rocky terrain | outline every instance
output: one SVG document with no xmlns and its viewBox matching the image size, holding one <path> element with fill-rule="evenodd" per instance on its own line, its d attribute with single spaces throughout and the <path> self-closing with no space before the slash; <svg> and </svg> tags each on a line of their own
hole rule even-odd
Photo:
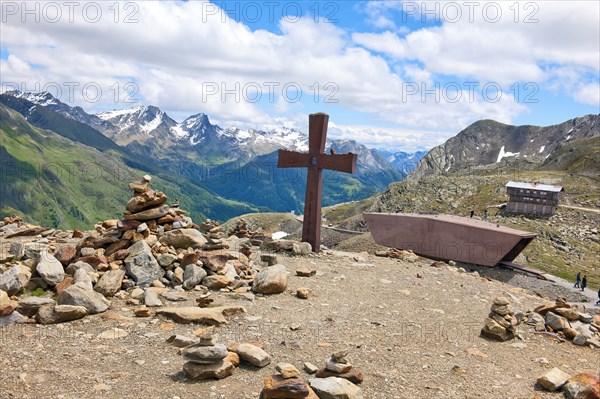
<svg viewBox="0 0 600 399">
<path fill-rule="evenodd" d="M 5 218 L 0 229 L 0 352 L 0 386 L 6 398 L 154 397 L 159 398 L 215 397 L 220 398 L 328 398 L 403 398 L 558 397 L 548 389 L 562 389 L 566 395 L 592 389 L 598 380 L 583 373 L 596 373 L 600 341 L 600 316 L 594 306 L 572 305 L 559 298 L 569 291 L 554 288 L 531 291 L 524 275 L 521 288 L 497 281 L 453 263 L 434 262 L 405 251 L 377 249 L 374 253 L 327 250 L 313 255 L 305 243 L 270 238 L 274 229 L 299 222 L 288 214 L 274 214 L 268 221 L 237 219 L 223 225 L 208 220 L 196 225 L 176 201 L 150 188 L 150 175 L 130 184 L 134 197 L 126 204 L 123 219 L 98 222 L 92 231 L 63 231 L 25 224 L 18 216 Z"/>
</svg>

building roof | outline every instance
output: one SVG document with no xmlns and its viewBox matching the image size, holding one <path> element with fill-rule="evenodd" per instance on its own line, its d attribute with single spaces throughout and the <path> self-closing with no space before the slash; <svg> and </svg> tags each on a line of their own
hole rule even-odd
<svg viewBox="0 0 600 399">
<path fill-rule="evenodd" d="M 506 185 L 506 187 L 515 188 L 525 189 L 529 189 L 552 192 L 560 192 L 564 191 L 563 186 L 558 186 L 543 184 L 535 183 L 519 182 L 509 181 Z"/>
</svg>

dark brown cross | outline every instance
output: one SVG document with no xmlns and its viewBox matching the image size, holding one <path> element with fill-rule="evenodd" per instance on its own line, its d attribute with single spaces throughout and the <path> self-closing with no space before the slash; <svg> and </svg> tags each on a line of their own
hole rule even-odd
<svg viewBox="0 0 600 399">
<path fill-rule="evenodd" d="M 301 153 L 279 149 L 278 158 L 278 168 L 293 168 L 308 167 L 303 226 L 302 241 L 310 243 L 314 252 L 319 252 L 320 246 L 321 216 L 322 190 L 322 170 L 327 169 L 356 174 L 357 155 L 352 153 L 346 154 L 334 154 L 328 155 L 324 152 L 326 141 L 326 136 L 329 116 L 323 112 L 309 115 L 309 153 Z"/>
</svg>

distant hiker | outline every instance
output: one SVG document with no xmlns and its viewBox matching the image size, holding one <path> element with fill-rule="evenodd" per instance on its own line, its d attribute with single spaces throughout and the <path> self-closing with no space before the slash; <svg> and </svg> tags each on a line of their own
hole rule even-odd
<svg viewBox="0 0 600 399">
<path fill-rule="evenodd" d="M 587 277 L 585 274 L 582 280 L 581 287 L 581 291 L 585 291 L 584 290 L 587 285 Z"/>
<path fill-rule="evenodd" d="M 600 305 L 600 288 L 598 291 L 598 302 L 597 300 L 596 305 Z"/>
<path fill-rule="evenodd" d="M 488 213 L 487 208 L 484 212 L 483 216 L 483 220 L 486 221 L 488 220 Z"/>
<path fill-rule="evenodd" d="M 474 214 L 474 210 L 471 210 L 470 213 L 470 218 L 473 218 Z"/>
<path fill-rule="evenodd" d="M 575 288 L 580 288 L 581 274 L 579 271 L 576 276 L 576 281 L 574 287 Z"/>
</svg>

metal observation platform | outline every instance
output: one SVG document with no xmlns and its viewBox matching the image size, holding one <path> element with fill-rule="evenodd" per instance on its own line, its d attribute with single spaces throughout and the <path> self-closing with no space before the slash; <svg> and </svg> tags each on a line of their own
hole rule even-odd
<svg viewBox="0 0 600 399">
<path fill-rule="evenodd" d="M 416 254 L 432 259 L 449 260 L 488 266 L 495 266 L 503 262 L 508 263 L 514 260 L 521 252 L 538 235 L 534 233 L 522 231 L 475 219 L 449 215 L 441 215 L 390 213 L 364 213 L 364 217 L 374 240 L 377 244 L 400 249 L 411 250 Z"/>
</svg>

